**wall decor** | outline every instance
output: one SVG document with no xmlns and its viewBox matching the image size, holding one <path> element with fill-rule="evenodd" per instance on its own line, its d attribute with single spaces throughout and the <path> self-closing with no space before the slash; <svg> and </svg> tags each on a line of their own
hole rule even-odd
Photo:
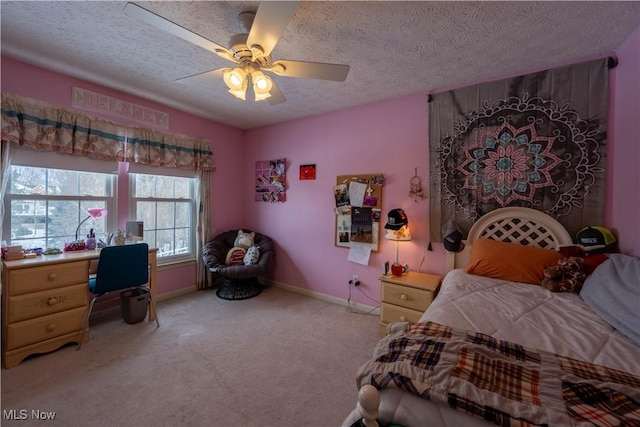
<svg viewBox="0 0 640 427">
<path fill-rule="evenodd" d="M 302 180 L 315 180 L 316 176 L 316 165 L 314 164 L 308 164 L 304 165 L 300 165 L 299 179 Z"/>
<path fill-rule="evenodd" d="M 439 231 L 449 218 L 459 224 L 465 235 L 476 220 L 488 212 L 502 207 L 517 206 L 539 210 L 558 220 L 573 235 L 583 226 L 603 223 L 604 209 L 606 136 L 608 107 L 608 58 L 601 59 L 435 94 L 429 104 L 431 183 L 430 229 L 432 242 L 443 241 Z"/>
<path fill-rule="evenodd" d="M 335 228 L 335 245 L 339 247 L 351 248 L 351 242 L 363 243 L 370 246 L 372 251 L 377 251 L 380 233 L 380 223 L 382 200 L 382 191 L 384 184 L 384 176 L 380 174 L 369 174 L 367 175 L 342 175 L 337 177 L 334 189 L 336 223 Z"/>
<path fill-rule="evenodd" d="M 256 161 L 255 184 L 255 201 L 272 202 L 286 202 L 286 158 L 279 159 L 262 161 Z"/>
<path fill-rule="evenodd" d="M 169 128 L 169 113 L 146 107 L 109 96 L 77 87 L 72 87 L 72 105 L 87 110 L 131 119 L 141 123 L 167 129 Z"/>
</svg>

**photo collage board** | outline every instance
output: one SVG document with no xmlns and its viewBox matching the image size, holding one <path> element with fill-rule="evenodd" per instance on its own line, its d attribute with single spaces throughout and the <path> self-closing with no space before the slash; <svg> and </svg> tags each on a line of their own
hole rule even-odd
<svg viewBox="0 0 640 427">
<path fill-rule="evenodd" d="M 364 175 L 338 175 L 334 189 L 336 222 L 335 231 L 335 246 L 349 248 L 353 242 L 369 244 L 372 251 L 378 251 L 382 198 L 382 191 L 384 184 L 384 176 L 380 174 L 368 174 Z"/>
<path fill-rule="evenodd" d="M 272 160 L 256 161 L 255 184 L 255 201 L 268 202 L 286 202 L 286 176 L 285 172 L 286 166 L 286 158 Z"/>
</svg>

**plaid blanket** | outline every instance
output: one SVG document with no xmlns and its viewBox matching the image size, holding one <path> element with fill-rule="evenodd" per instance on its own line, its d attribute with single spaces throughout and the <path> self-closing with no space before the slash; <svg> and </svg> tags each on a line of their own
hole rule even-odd
<svg viewBox="0 0 640 427">
<path fill-rule="evenodd" d="M 524 347 L 515 343 L 496 339 L 488 335 L 457 329 L 431 322 L 392 324 L 375 349 L 373 358 L 359 369 L 357 378 L 358 386 L 372 384 L 378 389 L 397 388 L 451 407 L 502 426 L 572 426 L 590 424 L 598 426 L 640 426 L 640 377 L 622 371 Z"/>
</svg>

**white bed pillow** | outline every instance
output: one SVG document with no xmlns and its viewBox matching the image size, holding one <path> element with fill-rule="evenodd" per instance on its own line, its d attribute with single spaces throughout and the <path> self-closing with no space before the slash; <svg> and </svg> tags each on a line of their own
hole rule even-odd
<svg viewBox="0 0 640 427">
<path fill-rule="evenodd" d="M 611 254 L 608 259 L 597 267 L 591 275 L 587 277 L 579 295 L 591 308 L 597 314 L 608 323 L 640 346 L 640 259 L 622 254 Z"/>
</svg>

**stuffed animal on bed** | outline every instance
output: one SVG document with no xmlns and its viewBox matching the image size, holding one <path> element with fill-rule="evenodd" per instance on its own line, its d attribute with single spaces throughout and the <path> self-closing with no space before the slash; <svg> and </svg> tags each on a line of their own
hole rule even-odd
<svg viewBox="0 0 640 427">
<path fill-rule="evenodd" d="M 578 257 L 583 258 L 586 265 L 586 272 L 587 276 L 591 274 L 595 269 L 599 265 L 608 259 L 607 254 L 601 253 L 596 253 L 598 254 L 587 252 L 585 251 L 582 246 L 578 245 L 567 245 L 561 246 L 558 250 L 559 254 L 564 257 Z"/>
<path fill-rule="evenodd" d="M 559 259 L 554 267 L 549 267 L 544 270 L 544 278 L 540 284 L 553 292 L 570 292 L 579 293 L 587 276 L 587 265 L 583 257 L 575 256 L 564 257 Z"/>
<path fill-rule="evenodd" d="M 248 265 L 245 261 L 245 256 L 247 253 L 248 249 L 254 246 L 255 232 L 245 232 L 244 230 L 240 229 L 234 241 L 234 246 L 227 252 L 226 261 L 226 265 Z"/>
</svg>

